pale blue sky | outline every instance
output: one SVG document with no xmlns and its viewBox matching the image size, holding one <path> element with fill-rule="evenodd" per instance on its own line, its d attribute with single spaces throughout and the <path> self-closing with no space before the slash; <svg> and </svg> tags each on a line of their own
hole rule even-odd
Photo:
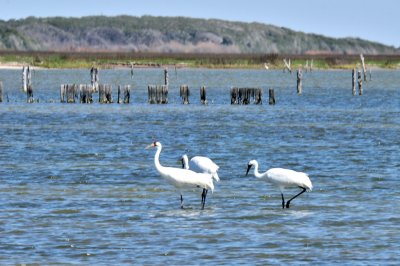
<svg viewBox="0 0 400 266">
<path fill-rule="evenodd" d="M 247 22 L 258 22 L 285 27 L 304 32 L 321 34 L 333 37 L 357 37 L 390 45 L 400 48 L 400 0 L 381 0 L 377 1 L 365 0 L 243 0 L 119 0 L 0 0 L 0 19 L 4 20 L 24 18 L 29 16 L 44 17 L 55 16 L 78 17 L 92 15 L 104 15 L 111 16 L 123 14 L 137 16 L 147 15 L 166 16 L 183 16 L 201 18 L 213 18 Z"/>
</svg>

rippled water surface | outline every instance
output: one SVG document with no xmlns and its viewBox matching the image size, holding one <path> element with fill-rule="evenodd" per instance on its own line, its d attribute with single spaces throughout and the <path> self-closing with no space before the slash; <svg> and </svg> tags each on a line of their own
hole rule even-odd
<svg viewBox="0 0 400 266">
<path fill-rule="evenodd" d="M 100 70 L 100 82 L 114 84 L 131 84 L 133 88 L 131 105 L 59 104 L 59 88 L 61 83 L 89 83 L 89 70 L 36 70 L 33 76 L 34 96 L 40 103 L 25 104 L 25 95 L 20 91 L 21 71 L 0 70 L 0 76 L 5 88 L 3 96 L 10 101 L 0 104 L 0 264 L 97 264 L 120 265 L 145 264 L 149 265 L 204 264 L 323 264 L 397 264 L 400 253 L 400 195 L 399 188 L 400 152 L 400 75 L 398 71 L 376 71 L 372 73 L 373 80 L 364 84 L 364 96 L 351 96 L 351 71 L 319 71 L 304 74 L 303 95 L 296 95 L 296 76 L 278 71 L 238 70 L 170 70 L 169 105 L 147 105 L 147 84 L 162 84 L 164 72 L 160 69 L 137 69 L 132 80 L 128 70 Z M 180 167 L 178 160 L 182 154 L 209 156 L 220 166 L 220 180 L 213 194 L 208 194 L 205 211 L 200 209 L 201 190 L 184 190 L 185 203 L 189 208 L 181 211 L 178 191 L 160 178 L 153 165 L 154 150 L 144 150 L 155 139 L 164 144 L 160 159 L 163 165 Z M 289 209 L 282 210 L 279 190 L 270 184 L 245 175 L 247 161 L 257 158 L 262 172 L 272 167 L 283 167 L 309 173 L 315 189 L 295 199 Z M 264 91 L 264 105 L 230 106 L 229 90 L 233 86 L 261 87 Z M 191 89 L 191 105 L 180 105 L 178 87 L 187 83 Z M 200 106 L 198 88 L 203 85 L 207 86 L 208 106 Z M 269 107 L 267 96 L 269 87 L 274 87 L 277 104 Z M 285 192 L 288 198 L 299 190 L 290 189 Z"/>
</svg>

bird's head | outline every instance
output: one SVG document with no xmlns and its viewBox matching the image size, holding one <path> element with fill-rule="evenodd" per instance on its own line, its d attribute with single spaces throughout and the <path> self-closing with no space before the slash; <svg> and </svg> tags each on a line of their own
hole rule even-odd
<svg viewBox="0 0 400 266">
<path fill-rule="evenodd" d="M 248 162 L 248 163 L 246 174 L 247 177 L 248 173 L 253 165 L 256 165 L 258 163 L 254 160 L 252 160 Z"/>
<path fill-rule="evenodd" d="M 146 147 L 146 149 L 152 148 L 153 147 L 157 147 L 161 146 L 161 143 L 157 141 L 154 141 L 154 142 Z"/>
</svg>

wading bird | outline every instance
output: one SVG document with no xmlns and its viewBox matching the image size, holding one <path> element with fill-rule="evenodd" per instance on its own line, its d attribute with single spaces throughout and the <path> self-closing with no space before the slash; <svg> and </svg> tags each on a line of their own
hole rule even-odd
<svg viewBox="0 0 400 266">
<path fill-rule="evenodd" d="M 220 179 L 217 173 L 219 166 L 217 165 L 210 159 L 208 157 L 198 156 L 193 157 L 189 162 L 188 157 L 186 154 L 181 157 L 182 164 L 182 168 L 191 170 L 198 173 L 204 173 L 211 174 L 214 179 L 218 182 Z"/>
<path fill-rule="evenodd" d="M 173 185 L 179 189 L 186 188 L 192 188 L 197 187 L 203 189 L 202 198 L 201 205 L 202 203 L 202 209 L 204 209 L 207 193 L 209 188 L 213 193 L 214 186 L 211 174 L 198 173 L 185 169 L 170 167 L 165 167 L 160 164 L 159 158 L 162 148 L 161 142 L 154 142 L 145 148 L 157 147 L 157 149 L 154 158 L 154 163 L 156 169 L 162 177 L 166 179 L 169 183 Z M 184 209 L 183 202 L 183 197 L 181 192 L 180 194 L 181 204 L 181 208 Z"/>
<path fill-rule="evenodd" d="M 258 173 L 258 162 L 255 160 L 250 160 L 248 164 L 246 175 L 247 175 L 253 165 L 254 167 L 254 176 L 257 178 L 263 179 L 272 183 L 276 185 L 280 189 L 282 200 L 282 208 L 289 208 L 291 201 L 306 191 L 311 191 L 313 187 L 311 182 L 307 174 L 302 172 L 297 172 L 289 169 L 277 168 L 272 168 L 264 173 Z M 284 189 L 291 187 L 298 187 L 302 189 L 302 191 L 287 201 L 285 206 L 285 201 L 283 193 Z"/>
</svg>

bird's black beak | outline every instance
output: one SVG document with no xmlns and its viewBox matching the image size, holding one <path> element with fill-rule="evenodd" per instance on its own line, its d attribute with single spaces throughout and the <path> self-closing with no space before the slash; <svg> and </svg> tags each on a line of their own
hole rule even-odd
<svg viewBox="0 0 400 266">
<path fill-rule="evenodd" d="M 246 173 L 246 177 L 248 174 L 248 173 L 250 170 L 252 166 L 252 164 L 248 164 L 248 167 Z"/>
</svg>

